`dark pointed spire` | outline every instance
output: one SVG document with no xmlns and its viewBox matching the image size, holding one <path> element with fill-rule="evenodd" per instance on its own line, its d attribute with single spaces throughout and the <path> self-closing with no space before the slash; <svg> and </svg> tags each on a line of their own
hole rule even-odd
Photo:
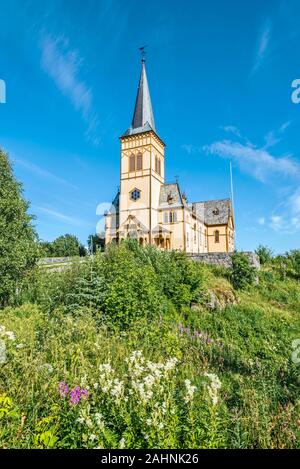
<svg viewBox="0 0 300 469">
<path fill-rule="evenodd" d="M 152 107 L 150 95 L 147 78 L 145 66 L 145 59 L 143 54 L 142 56 L 142 68 L 139 83 L 135 106 L 131 127 L 133 129 L 148 127 L 147 124 L 155 131 L 155 125 Z"/>
</svg>

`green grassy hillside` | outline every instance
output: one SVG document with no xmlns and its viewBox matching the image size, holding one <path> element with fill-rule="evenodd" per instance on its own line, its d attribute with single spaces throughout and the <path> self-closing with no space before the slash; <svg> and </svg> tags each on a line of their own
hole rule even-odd
<svg viewBox="0 0 300 469">
<path fill-rule="evenodd" d="M 184 254 L 159 252 L 152 248 L 142 250 L 134 244 L 126 244 L 60 272 L 34 271 L 16 295 L 12 306 L 0 310 L 0 448 L 188 448 L 299 448 L 300 412 L 299 379 L 300 337 L 300 283 L 292 267 L 281 259 L 264 264 L 259 274 L 259 284 L 251 276 L 242 289 L 234 289 L 232 283 L 238 286 L 232 272 L 189 261 Z"/>
</svg>

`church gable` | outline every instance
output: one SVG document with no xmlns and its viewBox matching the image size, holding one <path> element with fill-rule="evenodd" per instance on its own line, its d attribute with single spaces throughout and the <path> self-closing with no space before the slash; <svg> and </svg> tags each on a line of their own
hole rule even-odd
<svg viewBox="0 0 300 469">
<path fill-rule="evenodd" d="M 177 183 L 173 183 L 175 184 L 163 184 L 161 187 L 160 191 L 159 204 L 159 208 L 167 208 L 177 206 L 183 206 L 183 202 L 182 197 L 179 186 Z"/>
</svg>

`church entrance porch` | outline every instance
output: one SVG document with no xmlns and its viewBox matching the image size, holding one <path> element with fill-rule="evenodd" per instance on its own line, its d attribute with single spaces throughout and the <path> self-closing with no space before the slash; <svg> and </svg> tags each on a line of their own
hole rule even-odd
<svg viewBox="0 0 300 469">
<path fill-rule="evenodd" d="M 168 237 L 158 236 L 154 238 L 154 241 L 157 248 L 162 249 L 169 250 L 171 246 L 170 238 Z"/>
</svg>

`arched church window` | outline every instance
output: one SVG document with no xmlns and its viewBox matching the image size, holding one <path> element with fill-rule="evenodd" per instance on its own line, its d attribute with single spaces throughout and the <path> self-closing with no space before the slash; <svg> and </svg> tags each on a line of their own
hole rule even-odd
<svg viewBox="0 0 300 469">
<path fill-rule="evenodd" d="M 214 235 L 215 243 L 219 243 L 219 230 L 215 230 Z"/>
<path fill-rule="evenodd" d="M 137 171 L 142 170 L 143 168 L 143 160 L 142 155 L 140 152 L 137 156 L 136 167 Z"/>
<path fill-rule="evenodd" d="M 164 212 L 164 223 L 168 223 L 168 212 Z"/>
<path fill-rule="evenodd" d="M 135 155 L 131 155 L 129 158 L 129 171 L 131 172 L 135 171 Z"/>
</svg>

